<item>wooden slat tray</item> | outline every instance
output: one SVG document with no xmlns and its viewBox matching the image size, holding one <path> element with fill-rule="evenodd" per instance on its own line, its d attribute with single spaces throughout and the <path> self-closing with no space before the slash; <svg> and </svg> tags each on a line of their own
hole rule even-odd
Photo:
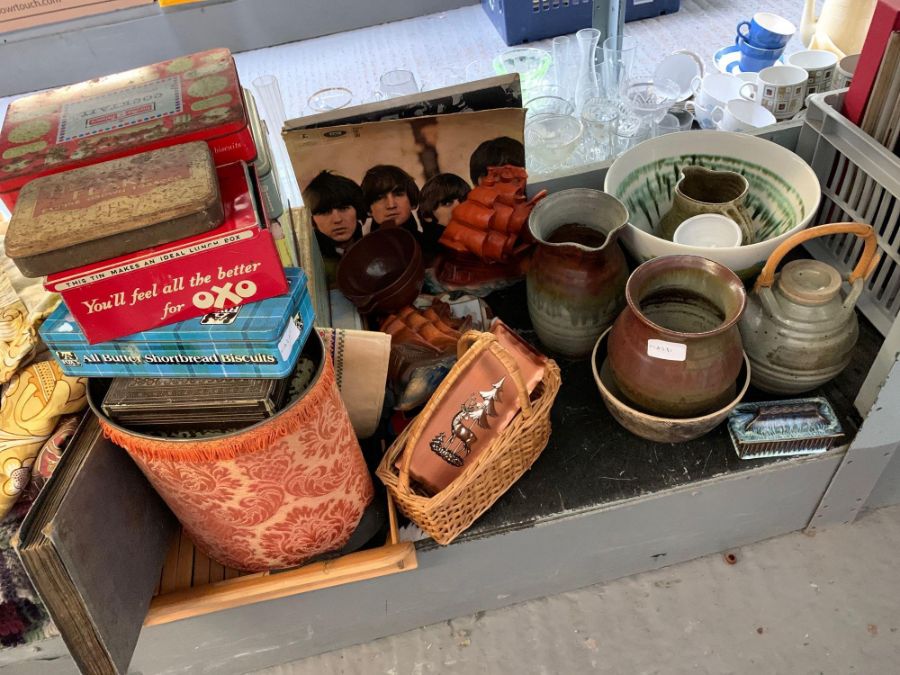
<svg viewBox="0 0 900 675">
<path fill-rule="evenodd" d="M 163 568 L 157 593 L 151 602 L 144 626 L 157 625 L 254 603 L 411 570 L 417 567 L 416 552 L 413 542 L 399 542 L 396 510 L 388 495 L 389 535 L 383 546 L 355 552 L 335 559 L 313 563 L 287 571 L 274 573 L 266 572 L 245 574 L 218 564 L 196 549 L 183 530 L 175 537 Z"/>
</svg>

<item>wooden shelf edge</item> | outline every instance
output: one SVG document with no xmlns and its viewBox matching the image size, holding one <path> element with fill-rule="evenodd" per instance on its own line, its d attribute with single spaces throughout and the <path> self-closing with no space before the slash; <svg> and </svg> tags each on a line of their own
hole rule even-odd
<svg viewBox="0 0 900 675">
<path fill-rule="evenodd" d="M 416 569 L 417 563 L 415 547 L 412 542 L 400 542 L 350 554 L 337 559 L 310 564 L 294 570 L 277 573 L 263 573 L 225 580 L 187 590 L 156 596 L 151 602 L 144 626 L 158 625 L 250 604 L 279 598 Z"/>
</svg>

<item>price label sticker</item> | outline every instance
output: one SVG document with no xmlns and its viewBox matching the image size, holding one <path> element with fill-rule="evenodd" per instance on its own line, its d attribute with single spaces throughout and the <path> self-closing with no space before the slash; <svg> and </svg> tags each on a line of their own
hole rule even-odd
<svg viewBox="0 0 900 675">
<path fill-rule="evenodd" d="M 647 352 L 648 356 L 655 358 L 672 361 L 685 361 L 687 348 L 685 344 L 676 343 L 655 339 L 649 339 L 647 345 Z"/>
<path fill-rule="evenodd" d="M 294 345 L 301 334 L 301 330 L 297 325 L 294 320 L 288 320 L 287 326 L 278 343 L 278 349 L 284 361 L 288 359 Z"/>
</svg>

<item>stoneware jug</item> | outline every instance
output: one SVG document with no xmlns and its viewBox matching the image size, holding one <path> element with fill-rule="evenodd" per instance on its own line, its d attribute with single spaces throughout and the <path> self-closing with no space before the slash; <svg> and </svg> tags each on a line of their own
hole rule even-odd
<svg viewBox="0 0 900 675">
<path fill-rule="evenodd" d="M 745 206 L 745 200 L 749 190 L 749 183 L 741 174 L 730 171 L 717 171 L 698 166 L 684 166 L 674 192 L 672 208 L 661 218 L 658 227 L 658 236 L 671 241 L 675 231 L 681 223 L 691 217 L 705 213 L 715 213 L 723 215 L 735 221 L 742 230 L 742 244 L 752 243 L 752 220 Z"/>
<path fill-rule="evenodd" d="M 628 219 L 628 211 L 620 201 L 608 194 L 592 189 L 579 188 L 560 191 L 547 197 L 535 207 L 530 216 L 529 227 L 537 245 L 527 276 L 527 299 L 529 314 L 539 339 L 546 347 L 565 356 L 582 357 L 590 353 L 598 337 L 611 325 L 624 304 L 624 289 L 628 274 L 624 255 L 617 240 Z"/>
<path fill-rule="evenodd" d="M 751 382 L 757 389 L 776 394 L 795 394 L 808 391 L 832 379 L 848 365 L 858 336 L 858 324 L 854 306 L 864 287 L 865 281 L 879 263 L 876 235 L 871 226 L 857 223 L 836 223 L 802 230 L 786 240 L 772 253 L 758 278 L 739 326 L 751 364 Z M 776 276 L 775 270 L 787 252 L 804 241 L 832 234 L 854 234 L 864 240 L 861 258 L 847 280 L 851 290 L 845 297 L 841 292 L 842 280 L 838 271 L 823 262 L 805 259 L 788 262 Z"/>
<path fill-rule="evenodd" d="M 805 0 L 803 13 L 800 26 L 801 40 L 806 48 L 831 51 L 841 58 L 847 55 L 860 53 L 878 0 L 825 0 L 820 15 L 815 17 L 815 0 Z"/>
<path fill-rule="evenodd" d="M 608 356 L 611 373 L 617 387 L 634 406 L 645 412 L 671 418 L 696 417 L 720 410 L 735 398 L 737 379 L 744 359 L 741 338 L 737 325 L 745 307 L 746 295 L 742 282 L 732 271 L 713 261 L 697 256 L 663 256 L 647 262 L 638 267 L 627 281 L 626 290 L 627 305 L 615 322 L 609 336 Z"/>
</svg>

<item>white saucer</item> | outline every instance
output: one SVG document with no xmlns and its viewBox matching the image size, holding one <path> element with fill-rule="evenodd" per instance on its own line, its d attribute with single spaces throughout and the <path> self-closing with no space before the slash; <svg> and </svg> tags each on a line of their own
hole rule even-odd
<svg viewBox="0 0 900 675">
<path fill-rule="evenodd" d="M 717 51 L 713 57 L 713 61 L 720 72 L 736 75 L 741 73 L 740 64 L 740 47 L 736 45 L 732 45 Z M 785 64 L 783 55 L 775 62 L 779 64 Z"/>
</svg>

